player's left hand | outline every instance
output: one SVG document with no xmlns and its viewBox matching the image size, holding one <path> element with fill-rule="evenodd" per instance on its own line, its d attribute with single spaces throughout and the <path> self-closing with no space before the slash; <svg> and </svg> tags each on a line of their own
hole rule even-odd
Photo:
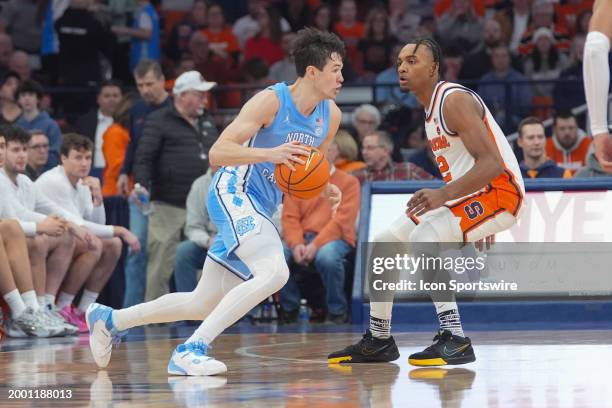
<svg viewBox="0 0 612 408">
<path fill-rule="evenodd" d="M 599 134 L 594 136 L 593 141 L 595 148 L 595 153 L 598 160 L 603 170 L 608 173 L 612 173 L 612 135 L 604 133 L 605 134 Z"/>
<path fill-rule="evenodd" d="M 443 188 L 438 189 L 423 189 L 416 192 L 408 202 L 407 205 L 406 214 L 410 215 L 419 216 L 424 214 L 429 211 L 440 207 L 450 199 Z"/>
<path fill-rule="evenodd" d="M 474 243 L 475 247 L 481 252 L 486 248 L 486 250 L 489 250 L 495 243 L 495 234 L 491 234 L 493 235 L 490 235 L 485 238 L 479 240 Z"/>
<path fill-rule="evenodd" d="M 342 197 L 342 193 L 340 189 L 336 185 L 329 183 L 323 193 L 323 196 L 329 200 L 332 207 L 332 216 L 335 215 L 336 211 L 340 205 Z"/>
</svg>

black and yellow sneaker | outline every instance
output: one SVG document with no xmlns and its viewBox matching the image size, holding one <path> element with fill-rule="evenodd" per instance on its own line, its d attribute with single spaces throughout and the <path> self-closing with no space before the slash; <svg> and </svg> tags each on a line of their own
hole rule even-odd
<svg viewBox="0 0 612 408">
<path fill-rule="evenodd" d="M 342 350 L 332 353 L 328 357 L 328 364 L 349 363 L 365 363 L 388 362 L 398 359 L 400 355 L 393 337 L 386 339 L 382 339 L 374 338 L 368 329 L 359 342 L 349 346 Z"/>
<path fill-rule="evenodd" d="M 453 335 L 449 330 L 439 330 L 433 340 L 435 343 L 428 347 L 422 352 L 415 353 L 409 356 L 409 363 L 416 366 L 430 366 L 453 365 L 469 363 L 476 360 L 470 338 Z"/>
</svg>

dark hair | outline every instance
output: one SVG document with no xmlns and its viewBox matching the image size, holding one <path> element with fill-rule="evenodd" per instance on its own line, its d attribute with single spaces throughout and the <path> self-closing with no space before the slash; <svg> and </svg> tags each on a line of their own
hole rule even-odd
<svg viewBox="0 0 612 408">
<path fill-rule="evenodd" d="M 313 66 L 321 71 L 334 53 L 338 53 L 343 60 L 346 53 L 345 46 L 341 39 L 335 34 L 323 31 L 313 28 L 305 28 L 298 31 L 294 44 L 294 49 L 293 53 L 297 75 L 303 77 L 308 66 Z"/>
<path fill-rule="evenodd" d="M 572 118 L 576 119 L 576 116 L 569 110 L 560 110 L 556 112 L 554 116 L 553 123 L 555 126 L 557 123 L 558 119 L 567 119 Z"/>
<path fill-rule="evenodd" d="M 269 39 L 275 43 L 279 43 L 281 39 L 283 34 L 281 24 L 281 15 L 276 7 L 271 6 L 264 9 L 264 12 L 267 13 L 269 21 L 268 27 L 269 31 Z M 256 36 L 257 37 L 261 36 L 261 30 Z"/>
<path fill-rule="evenodd" d="M 100 93 L 104 87 L 116 87 L 123 91 L 123 85 L 121 81 L 120 80 L 112 79 L 108 79 L 110 80 L 105 80 L 101 82 L 98 93 Z"/>
<path fill-rule="evenodd" d="M 0 82 L 0 86 L 4 85 L 10 77 L 17 79 L 19 83 L 21 83 L 21 79 L 20 75 L 16 72 L 11 70 L 12 71 L 8 71 L 2 78 Z"/>
<path fill-rule="evenodd" d="M 0 136 L 4 136 L 7 146 L 9 142 L 17 142 L 24 145 L 28 145 L 31 138 L 31 134 L 27 131 L 19 126 L 6 124 L 8 125 L 0 125 Z"/>
<path fill-rule="evenodd" d="M 322 3 L 313 11 L 311 19 L 311 26 L 316 28 L 319 29 L 319 28 L 315 26 L 315 21 L 318 16 L 319 13 L 326 9 L 329 11 L 330 17 L 328 27 L 324 28 L 328 31 L 332 33 L 333 29 L 334 18 L 332 6 L 326 3 Z"/>
<path fill-rule="evenodd" d="M 248 60 L 244 62 L 241 68 L 241 73 L 243 78 L 246 79 L 248 78 L 251 81 L 255 80 L 259 80 L 267 77 L 269 72 L 268 66 L 262 58 L 256 57 Z"/>
<path fill-rule="evenodd" d="M 420 37 L 409 41 L 408 40 L 407 44 L 415 44 L 414 54 L 418 50 L 419 46 L 423 45 L 427 47 L 430 51 L 432 55 L 434 63 L 438 64 L 438 69 L 439 79 L 443 78 L 444 71 L 444 67 L 442 57 L 442 51 L 440 46 L 433 38 L 429 37 Z"/>
<path fill-rule="evenodd" d="M 542 121 L 538 118 L 533 116 L 530 116 L 525 118 L 519 123 L 518 128 L 518 136 L 522 138 L 522 131 L 523 127 L 527 125 L 531 125 L 535 124 L 540 125 L 544 128 L 544 125 Z"/>
<path fill-rule="evenodd" d="M 82 135 L 75 133 L 67 133 L 62 135 L 62 139 L 61 143 L 60 154 L 67 157 L 69 154 L 70 150 L 82 151 L 81 150 L 93 151 L 93 145 L 92 141 L 88 138 Z"/>
<path fill-rule="evenodd" d="M 16 94 L 17 99 L 21 94 L 26 93 L 35 93 L 39 100 L 42 99 L 44 91 L 41 85 L 37 82 L 33 80 L 27 79 L 22 82 L 17 89 Z"/>
<path fill-rule="evenodd" d="M 134 104 L 136 100 L 136 95 L 134 92 L 130 92 L 123 95 L 114 112 L 113 113 L 113 121 L 118 124 L 125 128 L 128 128 L 130 110 Z"/>
<path fill-rule="evenodd" d="M 532 50 L 532 59 L 534 67 L 534 71 L 540 71 L 543 62 L 544 56 L 539 50 L 537 46 Z M 558 62 L 560 57 L 558 49 L 552 43 L 551 45 L 548 56 L 549 67 L 554 69 Z"/>
<path fill-rule="evenodd" d="M 377 6 L 372 9 L 367 13 L 365 25 L 365 33 L 364 38 L 372 40 L 374 39 L 374 34 L 373 21 L 378 14 L 383 14 L 385 18 L 384 36 L 386 40 L 391 36 L 389 18 L 387 11 L 383 6 Z"/>
<path fill-rule="evenodd" d="M 161 78 L 163 75 L 162 68 L 158 62 L 150 59 L 143 59 L 135 66 L 133 73 L 135 77 L 140 78 L 144 77 L 147 73 L 152 72 L 156 78 Z"/>
</svg>

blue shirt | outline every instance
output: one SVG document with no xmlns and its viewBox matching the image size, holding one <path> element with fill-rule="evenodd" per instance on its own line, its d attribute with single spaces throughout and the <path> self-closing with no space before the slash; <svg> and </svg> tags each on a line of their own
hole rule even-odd
<svg viewBox="0 0 612 408">
<path fill-rule="evenodd" d="M 140 61 L 145 58 L 151 59 L 159 61 L 161 56 L 160 45 L 160 29 L 159 18 L 154 7 L 150 4 L 146 4 L 145 6 L 136 11 L 132 28 L 137 29 L 141 29 L 140 24 L 140 19 L 143 14 L 147 14 L 150 18 L 152 23 L 151 31 L 152 30 L 151 36 L 149 40 L 144 40 L 133 38 L 131 43 L 130 64 L 130 70 L 133 70 Z"/>
<path fill-rule="evenodd" d="M 318 147 L 324 140 L 329 129 L 330 104 L 329 100 L 323 100 L 319 103 L 311 114 L 307 117 L 300 113 L 294 103 L 287 85 L 281 82 L 268 88 L 275 92 L 279 100 L 279 108 L 271 125 L 258 131 L 249 141 L 249 147 L 264 148 L 272 148 L 293 141 L 298 141 L 305 145 Z M 264 162 L 234 167 L 223 167 L 215 174 L 215 178 L 211 184 L 211 188 L 215 188 L 219 179 L 223 173 L 229 173 L 233 175 L 231 183 L 228 187 L 228 191 L 219 191 L 223 193 L 234 193 L 238 191 L 244 192 L 254 199 L 254 206 L 270 218 L 282 200 L 282 192 L 277 188 L 274 176 L 275 164 L 270 162 Z"/>
<path fill-rule="evenodd" d="M 399 83 L 399 76 L 396 68 L 394 66 L 383 71 L 377 75 L 375 82 L 378 85 L 384 85 L 393 84 L 390 86 L 376 86 L 376 102 L 379 104 L 384 102 L 402 105 L 413 109 L 418 107 L 418 102 L 415 96 L 411 93 L 405 93 L 400 90 L 398 85 Z"/>
<path fill-rule="evenodd" d="M 47 137 L 49 141 L 49 151 L 48 160 L 42 171 L 49 170 L 59 164 L 59 154 L 61 143 L 61 132 L 59 126 L 56 121 L 51 118 L 48 113 L 43 111 L 38 114 L 32 121 L 29 121 L 22 115 L 18 118 L 15 124 L 29 131 L 36 129 L 42 131 Z"/>
</svg>

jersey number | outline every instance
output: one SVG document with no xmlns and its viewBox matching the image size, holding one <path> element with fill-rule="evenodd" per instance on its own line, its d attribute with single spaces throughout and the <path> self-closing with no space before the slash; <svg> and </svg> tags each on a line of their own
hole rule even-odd
<svg viewBox="0 0 612 408">
<path fill-rule="evenodd" d="M 439 170 L 442 175 L 443 181 L 447 183 L 451 181 L 452 181 L 452 176 L 450 172 L 450 168 L 448 163 L 444 157 L 445 156 L 437 156 L 436 159 L 439 169 Z"/>
<path fill-rule="evenodd" d="M 464 210 L 471 221 L 480 216 L 484 213 L 484 209 L 482 205 L 479 201 L 475 201 L 464 207 Z"/>
</svg>

